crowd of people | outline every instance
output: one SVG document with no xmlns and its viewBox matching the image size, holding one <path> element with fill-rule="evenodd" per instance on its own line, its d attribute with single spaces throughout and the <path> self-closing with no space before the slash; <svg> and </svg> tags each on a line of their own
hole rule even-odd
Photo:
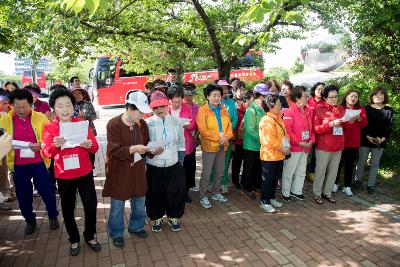
<svg viewBox="0 0 400 267">
<path fill-rule="evenodd" d="M 368 158 L 371 153 L 367 192 L 373 194 L 380 161 L 393 125 L 393 110 L 388 106 L 389 98 L 384 88 L 376 88 L 371 93 L 365 107 L 360 104 L 361 94 L 356 90 L 347 90 L 339 102 L 339 88 L 334 85 L 316 84 L 309 90 L 302 86 L 294 86 L 286 80 L 279 84 L 273 79 L 260 83 L 250 90 L 246 90 L 246 84 L 240 80 L 218 80 L 207 85 L 203 91 L 205 104 L 200 106 L 194 102 L 197 87 L 192 83 L 178 83 L 175 71 L 171 70 L 167 83 L 160 79 L 147 83 L 144 90 L 134 90 L 127 95 L 124 113 L 109 120 L 107 127 L 107 148 L 105 164 L 106 178 L 102 194 L 111 199 L 108 221 L 108 232 L 116 247 L 124 247 L 124 213 L 125 201 L 130 200 L 131 212 L 127 232 L 145 239 L 148 235 L 144 228 L 147 217 L 151 220 L 153 233 L 162 231 L 165 217 L 173 232 L 182 230 L 180 219 L 185 214 L 185 205 L 193 201 L 193 191 L 199 191 L 199 204 L 206 209 L 212 208 L 212 202 L 228 202 L 230 175 L 232 185 L 240 191 L 243 198 L 253 200 L 259 199 L 261 208 L 270 214 L 284 205 L 276 197 L 278 189 L 282 201 L 288 203 L 295 199 L 304 201 L 303 186 L 307 173 L 313 182 L 313 196 L 316 203 L 336 202 L 335 195 L 343 178 L 343 193 L 352 197 L 352 182 L 362 180 Z M 95 238 L 97 201 L 94 179 L 95 155 L 98 149 L 94 124 L 96 113 L 86 90 L 80 88 L 79 77 L 72 77 L 69 88 L 62 85 L 52 85 L 48 103 L 40 100 L 40 89 L 31 84 L 21 89 L 14 83 L 6 83 L 0 95 L 0 128 L 4 129 L 0 141 L 2 155 L 8 154 L 3 160 L 0 188 L 2 202 L 12 200 L 14 191 L 26 223 L 25 234 L 32 234 L 36 227 L 36 215 L 32 209 L 34 187 L 39 193 L 47 209 L 50 227 L 53 231 L 59 228 L 58 213 L 56 206 L 56 191 L 60 196 L 62 212 L 71 245 L 68 251 L 72 257 L 79 254 L 80 235 L 74 217 L 77 191 L 82 201 L 85 215 L 84 240 L 93 251 L 101 251 L 101 246 Z M 62 126 L 88 120 L 87 138 L 81 143 L 68 147 L 66 136 L 60 136 Z M 195 181 L 197 147 L 201 152 L 202 171 L 198 188 Z M 21 147 L 21 142 L 29 143 L 29 147 Z M 4 203 L 0 203 L 5 211 L 8 207 Z"/>
</svg>

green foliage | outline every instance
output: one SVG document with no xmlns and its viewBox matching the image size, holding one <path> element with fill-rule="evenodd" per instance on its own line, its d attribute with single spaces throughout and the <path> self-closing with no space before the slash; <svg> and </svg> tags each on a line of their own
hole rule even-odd
<svg viewBox="0 0 400 267">
<path fill-rule="evenodd" d="M 16 82 L 20 87 L 21 85 L 21 76 L 19 75 L 10 75 L 3 73 L 5 72 L 0 71 L 0 84 L 4 84 L 4 82 L 8 81 L 12 81 Z"/>
<path fill-rule="evenodd" d="M 295 74 L 303 72 L 304 68 L 304 64 L 302 60 L 298 57 L 297 57 L 295 61 L 293 66 L 289 70 L 291 74 Z"/>
<path fill-rule="evenodd" d="M 68 83 L 70 78 L 77 75 L 80 79 L 81 83 L 91 84 L 91 79 L 90 81 L 88 75 L 90 70 L 94 64 L 94 60 L 90 59 L 76 61 L 75 64 L 70 64 L 70 62 L 65 62 L 52 58 L 52 71 L 47 74 L 47 79 L 50 81 L 61 81 L 64 83 Z"/>
<path fill-rule="evenodd" d="M 279 83 L 283 81 L 284 80 L 289 80 L 289 72 L 285 68 L 279 67 L 273 67 L 275 68 L 271 68 L 266 74 L 266 79 L 273 79 L 277 81 Z"/>
<path fill-rule="evenodd" d="M 238 23 L 240 16 L 250 8 L 253 1 L 235 1 L 227 0 L 215 1 L 145 0 L 141 1 L 129 0 L 32 0 L 28 2 L 24 0 L 2 0 L 0 4 L 0 36 L 7 36 L 4 39 L 0 38 L 0 51 L 14 50 L 18 55 L 31 57 L 35 60 L 45 55 L 52 55 L 62 60 L 73 61 L 80 56 L 89 56 L 93 49 L 99 53 L 122 54 L 129 63 L 131 70 L 142 72 L 148 69 L 154 73 L 160 73 L 171 67 L 188 70 L 218 68 L 220 77 L 227 77 L 232 66 L 252 49 L 273 49 L 280 37 L 299 36 L 300 17 L 308 8 L 301 3 L 305 1 L 281 0 L 262 1 L 263 5 L 258 7 L 251 16 L 258 23 L 262 22 L 260 27 L 245 19 L 242 24 Z M 266 4 L 270 8 L 268 17 L 265 12 Z M 24 40 L 16 47 L 17 40 Z M 288 23 L 297 27 L 287 27 Z M 2 18 L 3 10 L 6 15 Z"/>
</svg>

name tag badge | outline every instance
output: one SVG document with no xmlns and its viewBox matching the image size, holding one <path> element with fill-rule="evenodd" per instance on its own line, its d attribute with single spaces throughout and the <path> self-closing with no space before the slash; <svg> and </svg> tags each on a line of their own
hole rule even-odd
<svg viewBox="0 0 400 267">
<path fill-rule="evenodd" d="M 339 136 L 343 135 L 343 128 L 341 127 L 333 127 L 333 135 Z"/>
<path fill-rule="evenodd" d="M 78 155 L 68 155 L 63 158 L 64 168 L 64 170 L 69 170 L 81 168 L 80 167 L 79 159 Z"/>
<path fill-rule="evenodd" d="M 309 140 L 310 136 L 309 131 L 303 131 L 302 134 L 302 141 L 304 141 Z"/>
<path fill-rule="evenodd" d="M 21 149 L 20 152 L 20 158 L 34 158 L 35 156 L 35 152 L 34 152 L 30 149 Z"/>
<path fill-rule="evenodd" d="M 289 140 L 287 138 L 283 138 L 282 141 L 282 147 L 285 148 L 289 147 L 290 145 Z"/>
</svg>

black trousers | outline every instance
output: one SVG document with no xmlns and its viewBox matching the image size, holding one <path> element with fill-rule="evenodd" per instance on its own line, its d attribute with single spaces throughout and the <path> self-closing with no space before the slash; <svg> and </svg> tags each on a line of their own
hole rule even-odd
<svg viewBox="0 0 400 267">
<path fill-rule="evenodd" d="M 235 151 L 232 151 L 232 183 L 236 185 L 237 184 L 239 184 L 239 181 L 240 171 L 244 157 L 244 153 L 243 146 L 240 144 L 235 144 Z"/>
<path fill-rule="evenodd" d="M 55 159 L 51 158 L 51 163 L 49 169 L 48 169 L 50 177 L 52 181 L 55 191 L 57 190 L 56 181 L 55 173 L 54 168 L 54 160 Z"/>
<path fill-rule="evenodd" d="M 343 150 L 336 179 L 335 184 L 338 184 L 341 171 L 343 164 L 344 166 L 344 187 L 351 187 L 351 183 L 355 166 L 359 153 L 359 148 L 344 148 L 344 150 Z"/>
<path fill-rule="evenodd" d="M 59 195 L 60 194 L 62 211 L 66 228 L 69 235 L 69 239 L 71 243 L 76 243 L 80 241 L 80 237 L 74 214 L 76 203 L 76 194 L 78 190 L 84 208 L 85 216 L 85 229 L 83 234 L 86 241 L 93 240 L 96 232 L 96 222 L 97 200 L 92 170 L 88 175 L 73 179 L 57 179 Z"/>
<path fill-rule="evenodd" d="M 244 149 L 244 157 L 243 170 L 241 182 L 242 188 L 247 191 L 251 191 L 255 189 L 256 188 L 261 188 L 261 165 L 260 152 L 258 151 L 253 151 Z"/>
<path fill-rule="evenodd" d="M 311 173 L 315 173 L 316 165 L 315 147 L 315 145 L 312 146 L 312 147 L 311 154 L 310 152 L 311 156 L 311 157 L 309 165 L 309 172 Z"/>
<path fill-rule="evenodd" d="M 188 192 L 190 188 L 195 187 L 195 183 L 196 163 L 196 154 L 195 156 L 196 151 L 193 151 L 191 154 L 185 155 L 183 165 L 185 171 L 186 181 L 186 193 Z"/>
<path fill-rule="evenodd" d="M 275 199 L 275 193 L 277 186 L 278 179 L 282 177 L 283 167 L 283 160 L 279 160 L 281 161 L 262 161 L 262 183 L 261 196 L 261 200 L 266 203 L 270 203 L 270 199 Z"/>
<path fill-rule="evenodd" d="M 158 167 L 148 164 L 146 173 L 147 179 L 148 190 L 146 194 L 146 210 L 148 217 L 152 220 L 161 219 L 165 214 L 170 218 L 179 218 L 183 216 L 185 208 L 186 190 L 186 181 L 184 169 L 178 161 L 175 165 L 168 167 Z"/>
<path fill-rule="evenodd" d="M 89 153 L 89 157 L 92 164 L 92 169 L 95 169 L 95 153 Z"/>
</svg>

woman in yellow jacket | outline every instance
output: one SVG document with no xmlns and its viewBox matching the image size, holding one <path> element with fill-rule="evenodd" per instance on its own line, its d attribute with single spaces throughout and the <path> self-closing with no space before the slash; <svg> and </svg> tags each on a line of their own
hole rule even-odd
<svg viewBox="0 0 400 267">
<path fill-rule="evenodd" d="M 233 136 L 231 122 L 228 112 L 220 102 L 223 91 L 221 86 L 214 84 L 209 84 L 204 90 L 204 95 L 208 102 L 200 108 L 197 115 L 197 124 L 200 135 L 202 154 L 202 164 L 203 168 L 200 181 L 200 202 L 203 208 L 209 209 L 211 206 L 207 196 L 207 190 L 209 186 L 210 177 L 213 167 L 215 172 L 214 181 L 212 191 L 212 197 L 213 201 L 226 202 L 229 200 L 220 193 L 221 185 L 221 180 L 224 173 L 225 161 L 225 153 L 228 147 L 229 141 Z"/>
<path fill-rule="evenodd" d="M 282 177 L 283 165 L 284 159 L 289 156 L 290 150 L 290 146 L 289 137 L 286 131 L 281 112 L 281 103 L 277 95 L 269 95 L 262 101 L 263 108 L 266 114 L 261 120 L 259 126 L 260 146 L 260 156 L 262 163 L 262 177 L 261 200 L 260 207 L 269 213 L 275 212 L 275 208 L 279 208 L 283 205 L 275 199 L 275 195 L 278 179 Z"/>
</svg>

